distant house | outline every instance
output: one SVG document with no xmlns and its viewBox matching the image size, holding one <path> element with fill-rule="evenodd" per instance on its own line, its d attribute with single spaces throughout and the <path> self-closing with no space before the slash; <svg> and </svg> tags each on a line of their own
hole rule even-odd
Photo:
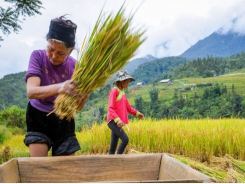
<svg viewBox="0 0 245 184">
<path fill-rule="evenodd" d="M 171 83 L 171 80 L 169 79 L 164 79 L 158 82 L 162 83 Z"/>
<path fill-rule="evenodd" d="M 180 91 L 183 91 L 185 88 L 182 86 L 178 87 L 179 92 Z"/>
<path fill-rule="evenodd" d="M 143 82 L 139 82 L 135 85 L 138 86 L 143 86 L 144 85 Z"/>
</svg>

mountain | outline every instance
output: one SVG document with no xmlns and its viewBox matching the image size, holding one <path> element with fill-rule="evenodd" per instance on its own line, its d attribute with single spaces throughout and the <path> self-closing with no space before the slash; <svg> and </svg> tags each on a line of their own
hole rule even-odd
<svg viewBox="0 0 245 184">
<path fill-rule="evenodd" d="M 244 51 L 245 51 L 245 35 L 242 35 L 235 33 L 228 32 L 230 33 L 224 35 L 224 34 L 219 33 L 221 32 L 220 30 L 213 33 L 209 36 L 202 40 L 200 40 L 194 45 L 188 49 L 183 53 L 180 56 L 185 58 L 189 60 L 206 57 L 208 56 L 219 57 L 228 57 L 232 55 L 235 55 Z"/>
<path fill-rule="evenodd" d="M 124 69 L 128 71 L 130 75 L 131 74 L 139 67 L 139 66 L 143 64 L 148 63 L 157 59 L 158 58 L 156 58 L 151 55 L 146 55 L 145 57 L 139 58 L 134 59 L 128 62 L 122 69 Z M 116 72 L 108 81 L 107 83 L 112 84 L 116 78 Z"/>
<path fill-rule="evenodd" d="M 156 59 L 158 58 L 156 58 L 151 55 L 146 55 L 146 56 L 141 58 L 137 58 L 128 62 L 128 63 L 123 69 L 127 70 L 130 74 L 131 73 L 136 69 L 138 68 L 138 66 L 144 63 L 152 61 Z"/>
<path fill-rule="evenodd" d="M 132 75 L 135 79 L 136 80 L 135 82 L 132 82 L 132 85 L 136 83 L 136 82 L 142 82 L 145 84 L 151 84 L 157 82 L 158 82 L 159 79 L 164 79 L 164 74 L 172 70 L 176 67 L 180 65 L 185 63 L 187 61 L 185 58 L 181 57 L 175 57 L 171 56 L 173 57 L 165 57 L 160 59 L 156 59 L 152 61 L 144 63 L 138 66 L 138 67 L 132 74 Z"/>
</svg>

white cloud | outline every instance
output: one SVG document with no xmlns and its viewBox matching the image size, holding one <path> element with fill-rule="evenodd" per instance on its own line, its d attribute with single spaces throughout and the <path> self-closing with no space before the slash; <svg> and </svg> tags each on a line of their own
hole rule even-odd
<svg viewBox="0 0 245 184">
<path fill-rule="evenodd" d="M 245 33 L 245 17 L 244 0 L 162 0 L 128 0 L 125 5 L 127 14 L 136 11 L 133 21 L 135 27 L 143 27 L 147 28 L 146 35 L 147 39 L 143 45 L 138 50 L 136 57 L 141 57 L 148 54 L 151 54 L 156 57 L 176 56 L 181 54 L 199 40 L 203 39 L 222 27 L 222 32 L 225 33 L 231 30 L 243 34 Z M 25 71 L 27 70 L 30 53 L 35 49 L 45 49 L 46 45 L 45 37 L 48 31 L 50 20 L 65 14 L 69 14 L 68 17 L 78 25 L 77 34 L 77 45 L 79 47 L 86 34 L 89 34 L 104 4 L 104 12 L 108 14 L 113 11 L 116 12 L 125 0 L 70 0 L 71 1 L 63 0 L 56 1 L 42 0 L 44 8 L 41 10 L 42 14 L 34 17 L 27 17 L 25 21 L 21 24 L 22 28 L 18 34 L 12 33 L 7 37 L 3 36 L 5 40 L 1 42 L 0 53 L 0 78 L 7 74 Z M 71 54 L 76 58 L 76 52 Z"/>
</svg>

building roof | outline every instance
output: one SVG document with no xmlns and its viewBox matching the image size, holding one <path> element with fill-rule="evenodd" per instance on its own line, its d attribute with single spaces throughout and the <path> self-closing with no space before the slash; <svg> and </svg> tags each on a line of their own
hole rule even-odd
<svg viewBox="0 0 245 184">
<path fill-rule="evenodd" d="M 162 83 L 167 83 L 171 81 L 170 79 L 164 79 L 158 82 Z"/>
</svg>

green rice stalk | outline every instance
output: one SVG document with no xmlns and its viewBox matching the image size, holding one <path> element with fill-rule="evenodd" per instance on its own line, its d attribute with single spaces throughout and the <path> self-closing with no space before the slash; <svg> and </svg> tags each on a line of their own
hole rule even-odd
<svg viewBox="0 0 245 184">
<path fill-rule="evenodd" d="M 139 29 L 135 30 L 131 27 L 133 15 L 126 17 L 124 14 L 123 4 L 114 17 L 112 13 L 110 13 L 103 22 L 102 17 L 102 10 L 88 39 L 85 38 L 80 49 L 79 58 L 76 64 L 72 79 L 77 80 L 78 84 L 77 89 L 81 95 L 83 93 L 89 94 L 98 88 L 104 85 L 111 76 L 113 74 L 122 68 L 126 64 L 128 60 L 134 56 L 136 51 L 139 47 L 146 39 L 144 36 L 145 30 Z M 54 103 L 54 110 L 50 113 L 54 113 L 62 119 L 65 118 L 70 121 L 75 115 L 78 110 L 77 96 L 70 96 L 66 94 L 59 94 Z M 85 101 L 88 99 L 83 99 L 81 100 Z"/>
<path fill-rule="evenodd" d="M 228 171 L 229 175 L 230 175 L 237 181 L 235 182 L 241 183 L 245 183 L 245 175 L 241 173 L 238 172 L 238 171 L 231 169 Z"/>
<path fill-rule="evenodd" d="M 228 174 L 222 171 L 221 171 L 214 169 L 208 167 L 203 164 L 200 163 L 192 160 L 188 158 L 183 157 L 178 155 L 171 155 L 175 158 L 185 164 L 188 165 L 193 168 L 200 171 L 201 172 L 205 174 L 218 181 L 219 182 L 225 181 L 228 177 Z"/>
<path fill-rule="evenodd" d="M 227 157 L 232 164 L 234 168 L 235 166 L 235 168 L 240 170 L 244 175 L 245 173 L 245 161 L 241 161 L 237 160 L 230 156 L 231 155 L 226 154 L 226 159 Z"/>
</svg>

